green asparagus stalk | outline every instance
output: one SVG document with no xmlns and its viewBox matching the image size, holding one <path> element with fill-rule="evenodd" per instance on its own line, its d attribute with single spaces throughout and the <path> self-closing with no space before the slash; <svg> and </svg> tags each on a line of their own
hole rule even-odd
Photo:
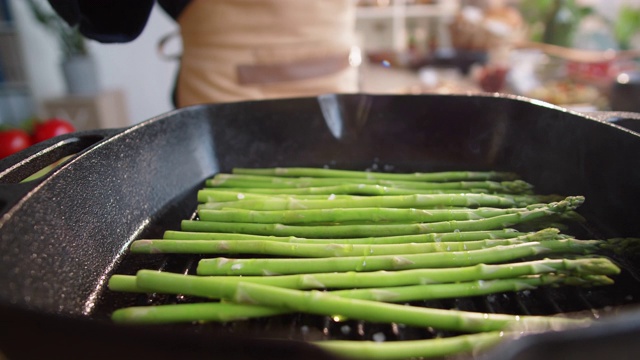
<svg viewBox="0 0 640 360">
<path fill-rule="evenodd" d="M 245 191 L 245 189 L 217 188 L 200 189 L 197 194 L 197 198 L 199 202 L 208 204 L 213 203 L 224 203 L 216 206 L 220 207 L 225 205 L 229 202 L 240 201 L 262 201 L 275 199 L 278 200 L 313 200 L 317 201 L 338 200 L 343 201 L 352 199 L 356 196 L 361 196 L 365 197 L 368 195 L 358 195 L 336 194 L 331 193 L 323 194 L 288 194 L 275 192 L 271 194 Z M 427 193 L 424 195 L 435 194 L 433 195 L 454 194 L 462 194 L 462 191 L 452 190 L 444 190 L 442 191 L 432 191 L 432 193 Z M 526 195 L 525 200 L 536 198 L 543 200 L 548 199 L 548 196 L 544 196 Z M 415 194 L 415 191 L 408 191 L 407 194 Z M 503 196 L 514 196 L 516 195 L 507 194 Z M 483 191 L 480 191 L 476 194 L 479 194 Z"/>
<path fill-rule="evenodd" d="M 229 209 L 219 210 L 203 209 L 198 212 L 199 218 L 204 221 L 223 222 L 270 223 L 295 224 L 304 223 L 317 223 L 332 222 L 341 223 L 357 221 L 386 222 L 402 222 L 406 223 L 417 222 L 432 222 L 456 220 L 476 220 L 530 210 L 526 208 L 505 208 L 449 209 L 375 208 L 337 208 L 331 209 L 292 210 L 260 211 L 241 209 Z"/>
<path fill-rule="evenodd" d="M 565 200 L 529 210 L 476 220 L 446 221 L 427 223 L 397 224 L 379 224 L 335 225 L 331 226 L 319 225 L 293 225 L 203 221 L 185 220 L 181 223 L 182 231 L 203 232 L 245 233 L 259 235 L 292 236 L 314 238 L 340 238 L 378 236 L 390 236 L 459 231 L 470 231 L 491 230 L 508 227 L 518 224 L 552 216 L 572 210 L 583 202 L 580 197 L 570 197 Z"/>
<path fill-rule="evenodd" d="M 393 360 L 420 358 L 443 358 L 464 353 L 471 353 L 478 354 L 507 339 L 508 335 L 501 331 L 461 335 L 451 337 L 420 340 L 388 341 L 384 342 L 368 341 L 335 340 L 317 341 L 314 344 L 335 355 L 346 358 L 376 360 L 380 359 Z"/>
<path fill-rule="evenodd" d="M 463 282 L 471 281 L 505 279 L 553 273 L 559 273 L 577 276 L 602 275 L 615 275 L 620 273 L 620 269 L 607 258 L 582 258 L 580 259 L 545 259 L 532 261 L 490 265 L 486 264 L 480 264 L 466 267 L 364 272 L 341 272 L 272 276 L 251 276 L 233 277 L 223 276 L 229 281 L 243 281 L 301 290 L 316 289 L 339 289 L 385 287 Z M 108 284 L 110 289 L 114 291 L 137 292 L 147 292 L 136 286 L 135 276 L 115 274 L 111 276 Z M 201 277 L 206 282 L 215 277 Z"/>
<path fill-rule="evenodd" d="M 163 239 L 184 240 L 263 240 L 293 243 L 326 244 L 328 243 L 347 244 L 391 244 L 414 243 L 441 242 L 466 241 L 513 238 L 526 234 L 516 230 L 507 228 L 498 230 L 479 231 L 440 233 L 382 237 L 318 239 L 311 238 L 283 237 L 245 234 L 175 231 L 168 230 L 163 234 Z M 558 236 L 563 237 L 560 233 Z"/>
<path fill-rule="evenodd" d="M 532 290 L 541 286 L 560 285 L 583 286 L 587 287 L 613 284 L 613 280 L 606 276 L 599 275 L 586 277 L 578 277 L 551 274 L 542 276 L 523 278 L 491 280 L 487 281 L 481 280 L 469 282 L 440 284 L 418 285 L 363 289 L 355 289 L 332 291 L 332 294 L 347 298 L 387 302 L 401 302 L 442 299 L 463 297 L 480 296 L 504 292 L 515 292 L 525 290 Z"/>
<path fill-rule="evenodd" d="M 273 308 L 273 307 L 221 302 L 206 302 L 202 303 L 175 304 L 150 306 L 135 306 L 118 309 L 113 312 L 111 318 L 115 322 L 121 324 L 163 324 L 197 322 L 225 322 L 272 316 L 287 313 L 285 310 Z"/>
<path fill-rule="evenodd" d="M 264 198 L 252 200 L 248 199 L 218 203 L 216 199 L 211 200 L 202 189 L 198 194 L 198 201 L 207 203 L 199 205 L 199 209 L 241 208 L 257 210 L 287 210 L 310 209 L 380 207 L 391 208 L 424 208 L 455 207 L 524 207 L 529 205 L 552 201 L 561 200 L 559 197 L 550 195 L 510 195 L 474 194 L 470 193 L 458 194 L 424 194 L 377 196 L 367 196 L 329 195 L 326 199 L 308 198 L 314 195 L 306 195 L 307 199 L 301 196 L 279 196 L 269 197 L 265 195 L 250 194 L 253 196 L 264 196 Z M 582 201 L 580 196 L 570 197 L 575 201 Z"/>
<path fill-rule="evenodd" d="M 489 180 L 514 180 L 518 178 L 516 174 L 508 172 L 486 171 L 451 171 L 447 172 L 413 173 L 387 173 L 363 171 L 316 168 L 310 168 L 292 167 L 286 168 L 279 167 L 275 168 L 233 168 L 232 174 L 259 175 L 290 177 L 336 177 L 366 179 L 399 180 L 408 181 L 426 181 L 441 182 L 456 181 Z"/>
<path fill-rule="evenodd" d="M 339 194 L 335 195 L 307 194 L 295 195 L 277 194 L 267 194 L 251 193 L 242 191 L 238 191 L 215 189 L 203 189 L 198 191 L 197 198 L 200 203 L 225 203 L 235 201 L 262 201 L 272 199 L 288 199 L 292 198 L 298 200 L 325 200 L 329 199 L 338 200 L 348 200 L 352 196 Z"/>
<path fill-rule="evenodd" d="M 243 282 L 229 282 L 222 279 L 211 286 L 204 287 L 194 286 L 192 282 L 200 277 L 145 270 L 140 270 L 136 276 L 138 286 L 151 290 L 164 288 L 170 282 L 180 294 L 231 300 L 236 303 L 269 306 L 280 310 L 331 316 L 339 315 L 347 318 L 386 323 L 395 322 L 410 326 L 433 327 L 451 331 L 474 332 L 504 330 L 511 328 L 531 330 L 545 330 L 588 325 L 591 321 L 587 319 L 570 319 L 558 317 L 526 316 L 480 313 L 409 306 L 364 300 L 344 298 L 327 292 L 321 292 L 316 290 L 306 291 L 287 289 L 272 286 Z"/>
<path fill-rule="evenodd" d="M 539 241 L 557 239 L 558 229 L 544 229 L 538 232 L 526 234 L 512 239 L 494 239 L 459 242 L 417 243 L 372 245 L 335 244 L 331 243 L 321 244 L 288 243 L 265 240 L 187 240 L 147 239 L 134 241 L 129 248 L 132 253 L 144 253 L 148 254 L 159 253 L 208 254 L 245 254 L 292 257 L 309 257 L 307 258 L 358 256 L 414 254 L 435 252 L 476 250 L 504 245 L 511 245 L 529 241 Z"/>
<path fill-rule="evenodd" d="M 243 188 L 239 187 L 211 188 L 207 188 L 200 190 L 199 196 L 214 196 L 219 192 L 232 192 L 256 194 L 271 195 L 329 195 L 333 194 L 340 195 L 410 195 L 418 193 L 423 194 L 446 194 L 450 193 L 454 194 L 461 193 L 489 193 L 489 190 L 480 188 L 462 189 L 425 189 L 421 190 L 401 188 L 389 187 L 379 185 L 357 184 L 343 184 L 334 186 L 312 187 L 288 188 Z"/>
<path fill-rule="evenodd" d="M 510 245 L 522 243 L 522 241 L 515 239 L 480 240 L 469 242 L 455 242 L 408 244 L 370 245 L 330 244 L 296 244 L 259 240 L 172 240 L 145 239 L 134 241 L 130 247 L 131 253 L 146 254 L 172 253 L 177 254 L 246 254 L 268 256 L 281 256 L 311 258 L 380 255 L 396 255 L 452 251 L 475 250 L 503 245 Z"/>
<path fill-rule="evenodd" d="M 273 189 L 332 186 L 346 184 L 358 184 L 377 185 L 389 187 L 419 190 L 442 190 L 485 189 L 492 192 L 501 193 L 524 193 L 532 191 L 533 185 L 521 180 L 496 182 L 488 180 L 482 181 L 431 182 L 401 181 L 380 180 L 370 179 L 336 178 L 288 178 L 268 176 L 261 176 L 230 174 L 226 174 L 220 173 L 205 182 L 205 187 L 218 187 L 227 188 L 231 187 L 244 188 L 269 188 Z"/>
<path fill-rule="evenodd" d="M 442 299 L 462 297 L 480 296 L 489 294 L 527 290 L 532 290 L 542 286 L 557 286 L 561 285 L 588 286 L 610 285 L 614 282 L 606 276 L 570 277 L 550 274 L 535 277 L 454 283 L 346 290 L 330 291 L 331 294 L 345 298 L 396 303 L 410 301 Z M 212 303 L 184 304 L 161 306 L 133 307 L 115 311 L 112 318 L 119 323 L 169 323 L 211 321 L 222 322 L 283 314 L 290 311 L 276 308 L 221 302 Z M 126 280 L 133 279 L 135 291 L 140 292 L 151 292 L 169 294 L 181 294 L 184 286 L 177 286 L 174 278 L 169 279 L 163 284 L 156 286 L 151 290 L 138 285 L 137 276 L 128 276 Z M 216 291 L 207 289 L 226 279 L 217 279 L 197 277 L 188 279 L 191 288 L 201 288 L 196 292 L 202 296 L 206 294 L 216 294 Z M 110 283 L 110 290 L 118 289 Z M 238 283 L 243 281 L 239 279 Z"/>
<path fill-rule="evenodd" d="M 606 242 L 598 240 L 585 240 L 565 239 L 547 241 L 533 242 L 504 246 L 500 246 L 479 250 L 403 255 L 392 255 L 322 258 L 306 258 L 232 259 L 220 257 L 200 260 L 197 269 L 198 275 L 277 275 L 310 273 L 360 271 L 397 270 L 427 268 L 449 268 L 459 266 L 469 266 L 481 263 L 497 263 L 515 260 L 528 257 L 552 254 L 589 254 L 596 253 L 601 250 Z"/>
</svg>

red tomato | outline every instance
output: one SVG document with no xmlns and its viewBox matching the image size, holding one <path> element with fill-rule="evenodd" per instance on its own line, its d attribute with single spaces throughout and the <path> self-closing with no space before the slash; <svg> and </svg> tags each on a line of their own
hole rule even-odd
<svg viewBox="0 0 640 360">
<path fill-rule="evenodd" d="M 35 124 L 32 137 L 33 143 L 37 143 L 63 134 L 74 132 L 75 130 L 74 126 L 68 122 L 64 120 L 56 118 L 52 118 L 43 122 Z"/>
<path fill-rule="evenodd" d="M 28 133 L 22 130 L 18 129 L 11 129 L 11 130 L 0 131 L 0 159 L 6 157 L 24 149 L 31 145 L 31 141 Z"/>
</svg>

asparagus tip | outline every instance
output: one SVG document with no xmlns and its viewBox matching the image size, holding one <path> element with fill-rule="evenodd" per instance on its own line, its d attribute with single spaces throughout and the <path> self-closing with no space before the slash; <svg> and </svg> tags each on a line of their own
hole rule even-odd
<svg viewBox="0 0 640 360">
<path fill-rule="evenodd" d="M 628 238 L 614 238 L 608 239 L 602 244 L 602 248 L 608 250 L 612 251 L 616 254 L 621 255 L 636 255 L 640 254 L 640 238 L 634 238 L 630 237 Z"/>
<path fill-rule="evenodd" d="M 616 275 L 620 273 L 621 269 L 609 259 L 602 257 L 595 258 L 590 258 L 572 259 L 574 260 L 566 259 L 563 260 L 566 269 L 570 270 L 583 275 Z"/>
<path fill-rule="evenodd" d="M 533 185 L 522 180 L 516 179 L 517 180 L 509 181 L 504 181 L 500 184 L 509 192 L 518 194 L 519 193 L 530 193 L 534 189 Z"/>
</svg>

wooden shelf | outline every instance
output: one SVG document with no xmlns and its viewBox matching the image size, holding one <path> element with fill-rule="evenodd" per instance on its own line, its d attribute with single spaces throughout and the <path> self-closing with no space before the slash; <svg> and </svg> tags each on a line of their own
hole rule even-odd
<svg viewBox="0 0 640 360">
<path fill-rule="evenodd" d="M 399 52 L 405 51 L 408 47 L 409 33 L 415 30 L 416 25 L 422 27 L 422 34 L 429 32 L 436 32 L 438 37 L 443 37 L 446 32 L 445 28 L 448 20 L 454 17 L 460 6 L 458 0 L 442 0 L 429 4 L 416 4 L 407 0 L 390 0 L 387 6 L 357 6 L 356 11 L 356 25 L 360 30 L 365 50 L 378 49 L 389 49 Z"/>
</svg>

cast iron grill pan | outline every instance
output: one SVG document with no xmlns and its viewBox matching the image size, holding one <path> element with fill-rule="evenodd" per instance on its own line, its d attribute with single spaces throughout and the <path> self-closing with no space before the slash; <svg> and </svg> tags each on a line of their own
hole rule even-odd
<svg viewBox="0 0 640 360">
<path fill-rule="evenodd" d="M 16 345 L 26 336 L 40 340 L 44 346 L 27 350 L 50 354 L 70 352 L 94 344 L 103 350 L 97 356 L 113 355 L 104 346 L 110 343 L 112 352 L 127 346 L 163 358 L 181 348 L 185 357 L 210 353 L 251 358 L 251 354 L 278 354 L 277 358 L 329 357 L 301 342 L 260 340 L 255 337 L 296 340 L 322 338 L 379 339 L 382 333 L 387 341 L 453 335 L 435 330 L 349 321 L 337 323 L 326 317 L 292 315 L 220 325 L 210 324 L 138 329 L 111 325 L 107 318 L 114 309 L 125 305 L 199 301 L 193 298 L 116 294 L 104 289 L 107 278 L 114 273 L 133 273 L 140 268 L 192 273 L 198 256 L 158 256 L 144 257 L 127 255 L 127 245 L 136 238 L 161 236 L 163 231 L 178 228 L 179 222 L 194 213 L 196 192 L 208 176 L 237 167 L 320 166 L 349 169 L 373 168 L 398 172 L 466 169 L 514 171 L 536 186 L 537 193 L 583 194 L 588 200 L 579 210 L 590 221 L 587 228 L 572 229 L 583 238 L 637 236 L 639 163 L 640 139 L 637 133 L 609 123 L 524 99 L 501 96 L 406 96 L 328 95 L 322 97 L 197 106 L 171 112 L 127 129 L 70 136 L 0 162 L 0 197 L 4 214 L 0 223 L 0 315 L 11 327 L 3 327 L 1 348 L 14 359 L 27 353 Z M 624 341 L 640 331 L 640 324 L 633 310 L 622 316 L 610 316 L 638 303 L 637 259 L 622 257 L 625 270 L 612 287 L 585 290 L 547 289 L 521 293 L 423 303 L 419 305 L 479 311 L 534 314 L 583 312 L 612 319 L 582 332 L 563 332 L 554 337 L 534 336 L 508 343 L 491 358 L 523 358 L 538 341 L 576 351 L 589 346 L 571 347 L 575 339 L 594 339 L 589 345 L 624 355 L 638 347 L 635 341 Z M 78 154 L 41 181 L 30 184 L 15 183 L 38 164 L 38 160 L 57 152 Z M 75 347 L 61 346 L 73 338 L 83 338 Z M 67 329 L 67 335 L 42 329 Z M 132 345 L 131 334 L 136 334 L 136 345 Z"/>
</svg>

